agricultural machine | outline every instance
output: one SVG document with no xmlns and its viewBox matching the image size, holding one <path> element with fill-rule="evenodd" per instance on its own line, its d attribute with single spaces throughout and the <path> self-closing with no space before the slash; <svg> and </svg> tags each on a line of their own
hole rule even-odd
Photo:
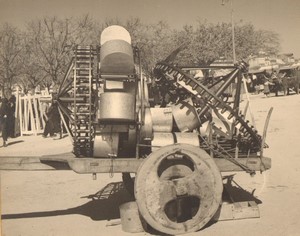
<svg viewBox="0 0 300 236">
<path fill-rule="evenodd" d="M 103 30 L 99 46 L 75 46 L 72 60 L 55 99 L 63 122 L 73 143 L 73 152 L 67 155 L 45 156 L 25 160 L 21 157 L 11 158 L 1 158 L 0 169 L 16 169 L 21 170 L 70 169 L 80 174 L 115 173 L 123 173 L 124 184 L 134 195 L 140 214 L 147 223 L 158 231 L 169 234 L 181 234 L 199 230 L 220 213 L 222 202 L 223 184 L 221 172 L 243 171 L 252 175 L 257 171 L 265 171 L 271 167 L 271 159 L 263 156 L 263 149 L 268 146 L 265 142 L 266 127 L 261 136 L 239 109 L 243 73 L 247 73 L 247 63 L 242 61 L 229 66 L 205 66 L 197 69 L 212 70 L 226 69 L 229 73 L 215 78 L 194 78 L 186 69 L 175 65 L 169 59 L 156 64 L 153 72 L 155 77 L 150 81 L 145 79 L 141 66 L 140 50 L 132 46 L 129 33 L 121 26 L 111 26 Z M 230 102 L 227 91 L 234 83 L 235 89 Z M 152 91 L 156 91 L 155 100 Z"/>
</svg>

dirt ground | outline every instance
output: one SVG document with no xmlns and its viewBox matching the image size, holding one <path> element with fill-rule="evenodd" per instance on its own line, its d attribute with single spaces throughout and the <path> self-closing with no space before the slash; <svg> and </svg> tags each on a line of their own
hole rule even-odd
<svg viewBox="0 0 300 236">
<path fill-rule="evenodd" d="M 97 180 L 92 180 L 92 176 L 75 174 L 71 171 L 29 171 L 25 172 L 9 171 L 1 171 L 1 189 L 2 235 L 9 236 L 15 236 L 19 235 L 26 236 L 64 236 L 68 235 L 77 236 L 87 235 L 91 236 L 122 235 L 133 235 L 122 231 L 118 205 L 129 200 L 129 196 L 119 183 L 122 175 L 116 174 L 112 177 L 108 174 L 97 175 Z M 254 178 L 244 173 L 238 173 L 234 178 L 236 182 L 250 192 L 254 190 L 254 194 L 259 200 L 260 218 L 230 221 L 222 221 L 212 224 L 198 232 L 187 234 L 197 236 L 220 235 L 224 236 L 241 235 L 258 235 L 271 236 L 284 235 L 289 236 L 300 234 L 300 127 L 298 123 L 300 114 L 300 95 L 296 95 L 264 98 L 263 95 L 251 95 L 251 105 L 258 131 L 262 133 L 264 121 L 270 107 L 274 107 L 268 132 L 267 141 L 269 148 L 265 150 L 265 156 L 272 157 L 272 168 L 263 174 L 257 173 Z M 40 136 L 26 136 L 8 140 L 11 144 L 5 148 L 0 146 L 0 156 L 15 155 L 37 155 L 63 153 L 72 150 L 68 136 L 61 140 L 45 139 Z M 137 233 L 135 235 L 151 235 L 148 233 Z"/>
</svg>

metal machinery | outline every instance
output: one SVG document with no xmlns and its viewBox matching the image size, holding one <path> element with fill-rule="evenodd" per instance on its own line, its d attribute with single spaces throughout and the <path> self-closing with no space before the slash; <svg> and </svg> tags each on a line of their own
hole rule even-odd
<svg viewBox="0 0 300 236">
<path fill-rule="evenodd" d="M 265 171 L 271 167 L 270 159 L 263 156 L 266 128 L 262 137 L 249 123 L 239 110 L 242 74 L 247 71 L 247 65 L 244 61 L 225 68 L 220 66 L 201 68 L 205 69 L 228 69 L 229 73 L 212 81 L 209 79 L 197 80 L 185 70 L 165 61 L 157 63 L 154 69 L 155 79 L 149 85 L 144 78 L 140 64 L 141 59 L 138 49 L 132 47 L 129 33 L 121 26 L 111 26 L 102 31 L 100 47 L 78 46 L 74 49 L 74 55 L 56 98 L 63 121 L 73 142 L 73 154 L 57 156 L 44 156 L 39 158 L 40 169 L 71 169 L 78 173 L 90 173 L 95 175 L 99 173 L 123 173 L 125 184 L 134 186 L 134 193 L 139 210 L 145 221 L 158 231 L 170 234 L 180 234 L 199 230 L 209 222 L 221 207 L 223 187 L 221 172 L 232 171 L 245 171 L 252 174 L 256 171 Z M 227 102 L 226 91 L 235 82 L 236 88 L 232 103 Z M 157 104 L 149 96 L 149 91 L 156 90 L 159 98 Z M 2 162 L 1 169 L 15 169 Z M 134 184 L 129 174 L 136 173 Z M 23 166 L 30 163 L 23 162 Z"/>
</svg>

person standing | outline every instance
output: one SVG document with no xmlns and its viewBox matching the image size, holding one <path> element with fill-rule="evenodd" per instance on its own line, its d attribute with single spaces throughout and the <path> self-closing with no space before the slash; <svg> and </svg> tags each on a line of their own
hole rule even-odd
<svg viewBox="0 0 300 236">
<path fill-rule="evenodd" d="M 270 82 L 266 79 L 264 83 L 264 93 L 266 97 L 269 97 L 270 91 L 270 85 L 272 85 L 274 84 Z"/>
<path fill-rule="evenodd" d="M 53 102 L 49 109 L 49 110 L 47 113 L 47 119 L 44 131 L 43 136 L 45 139 L 50 133 L 50 137 L 54 137 L 55 135 L 55 133 L 57 133 L 61 131 L 60 124 L 60 115 L 58 109 L 58 104 L 55 102 Z"/>
<path fill-rule="evenodd" d="M 298 67 L 294 69 L 294 85 L 296 94 L 299 94 L 300 80 L 300 68 L 298 65 Z"/>
<path fill-rule="evenodd" d="M 7 147 L 8 132 L 8 124 L 9 108 L 8 99 L 3 97 L 2 102 L 0 109 L 0 121 L 2 129 L 2 133 L 3 145 L 5 147 Z"/>
<path fill-rule="evenodd" d="M 8 103 L 8 135 L 9 137 L 14 138 L 15 136 L 15 113 L 16 101 L 16 97 L 13 95 L 9 98 Z"/>
<path fill-rule="evenodd" d="M 275 96 L 278 96 L 278 93 L 280 89 L 280 86 L 278 77 L 278 73 L 275 71 L 273 71 L 271 77 L 272 82 L 274 85 L 273 90 L 275 94 Z"/>
</svg>

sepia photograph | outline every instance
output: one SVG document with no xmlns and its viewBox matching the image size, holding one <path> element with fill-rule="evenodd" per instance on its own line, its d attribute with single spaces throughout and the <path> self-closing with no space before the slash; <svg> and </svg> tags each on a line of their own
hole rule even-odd
<svg viewBox="0 0 300 236">
<path fill-rule="evenodd" d="M 115 236 L 119 235 L 154 236 L 182 235 L 197 236 L 251 236 L 296 236 L 300 234 L 300 128 L 298 124 L 300 113 L 300 1 L 293 0 L 56 0 L 0 0 L 0 236 Z"/>
</svg>

